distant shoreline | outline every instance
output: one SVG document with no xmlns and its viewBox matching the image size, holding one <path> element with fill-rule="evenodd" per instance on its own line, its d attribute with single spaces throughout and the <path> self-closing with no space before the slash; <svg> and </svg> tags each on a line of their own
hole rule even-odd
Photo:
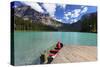
<svg viewBox="0 0 100 67">
<path fill-rule="evenodd" d="M 14 30 L 15 33 L 15 31 L 20 32 L 73 32 L 86 33 L 93 33 L 97 34 L 99 32 L 85 32 L 73 31 L 39 31 L 27 30 Z"/>
</svg>

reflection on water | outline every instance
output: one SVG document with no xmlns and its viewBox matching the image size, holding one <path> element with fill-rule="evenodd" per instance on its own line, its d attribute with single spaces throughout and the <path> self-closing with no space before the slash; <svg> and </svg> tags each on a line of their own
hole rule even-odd
<svg viewBox="0 0 100 67">
<path fill-rule="evenodd" d="M 16 32 L 15 30 L 14 37 L 14 41 L 15 57 L 15 65 L 19 65 L 32 64 L 39 64 L 39 62 L 36 62 L 40 60 L 38 59 L 40 55 L 40 53 L 41 53 L 45 50 L 57 43 L 57 41 L 61 41 L 64 45 L 88 45 L 93 46 L 91 45 L 96 46 L 97 44 L 97 34 L 95 33 L 88 33 L 72 32 Z"/>
</svg>

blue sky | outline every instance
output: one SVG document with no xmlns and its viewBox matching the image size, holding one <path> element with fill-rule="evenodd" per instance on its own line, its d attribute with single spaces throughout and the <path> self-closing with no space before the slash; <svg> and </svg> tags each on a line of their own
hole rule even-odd
<svg viewBox="0 0 100 67">
<path fill-rule="evenodd" d="M 54 19 L 63 23 L 67 23 L 71 24 L 77 22 L 81 17 L 83 15 L 87 13 L 97 12 L 95 11 L 97 11 L 97 7 L 96 6 L 92 6 L 80 5 L 75 5 L 69 4 L 71 5 L 67 4 L 63 4 L 59 3 L 60 4 L 55 3 L 57 4 L 53 3 L 52 4 L 50 3 L 38 3 L 34 2 L 36 3 L 32 2 L 26 1 L 25 2 L 21 2 L 23 4 L 29 5 L 30 6 L 37 11 L 43 13 L 49 13 L 50 16 Z M 20 4 L 20 2 L 17 1 L 16 3 L 15 1 L 15 7 L 19 6 Z"/>
</svg>

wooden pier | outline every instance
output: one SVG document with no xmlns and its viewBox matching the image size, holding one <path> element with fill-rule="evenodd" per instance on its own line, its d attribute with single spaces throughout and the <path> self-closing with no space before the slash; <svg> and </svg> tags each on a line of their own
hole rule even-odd
<svg viewBox="0 0 100 67">
<path fill-rule="evenodd" d="M 97 59 L 97 47 L 95 46 L 64 46 L 58 53 L 57 55 L 51 63 L 53 64 L 60 63 L 68 63 L 79 62 L 83 62 L 96 61 Z"/>
</svg>

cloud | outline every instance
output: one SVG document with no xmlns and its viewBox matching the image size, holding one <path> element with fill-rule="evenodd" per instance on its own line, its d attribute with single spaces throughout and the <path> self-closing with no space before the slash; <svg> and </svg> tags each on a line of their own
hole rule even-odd
<svg viewBox="0 0 100 67">
<path fill-rule="evenodd" d="M 38 3 L 32 2 L 26 1 L 28 2 L 23 1 L 25 2 L 21 2 L 23 3 L 30 6 L 37 11 L 42 12 L 43 14 L 44 11 Z"/>
<path fill-rule="evenodd" d="M 54 17 L 53 19 L 59 21 L 59 22 L 63 22 L 63 20 L 59 18 Z"/>
<path fill-rule="evenodd" d="M 70 12 L 66 12 L 68 13 L 64 12 L 64 16 L 63 19 L 67 21 L 71 18 L 69 17 L 73 14 Z"/>
<path fill-rule="evenodd" d="M 64 12 L 64 16 L 62 21 L 66 23 L 70 23 L 70 24 L 74 23 L 78 21 L 78 17 L 82 15 L 82 13 L 83 13 L 87 12 L 88 8 L 89 7 L 83 6 L 81 6 L 81 8 L 76 9 L 66 12 Z M 58 6 L 61 6 L 61 8 L 64 8 L 63 5 L 59 4 L 61 5 L 58 4 Z"/>
<path fill-rule="evenodd" d="M 71 12 L 71 16 L 70 23 L 73 23 L 78 21 L 78 19 L 77 18 L 83 13 L 87 12 L 88 8 L 88 7 L 83 6 L 82 5 L 80 9 L 76 9 L 72 11 Z M 82 9 L 81 10 L 81 8 L 82 8 Z"/>
<path fill-rule="evenodd" d="M 83 13 L 87 12 L 88 8 L 89 7 L 84 7 L 81 12 L 82 13 Z"/>
<path fill-rule="evenodd" d="M 74 13 L 71 14 L 71 18 L 75 18 L 79 16 L 81 11 L 81 9 L 76 9 L 72 11 Z"/>
<path fill-rule="evenodd" d="M 66 20 L 67 20 L 71 19 L 67 16 L 64 16 L 65 21 Z"/>
<path fill-rule="evenodd" d="M 54 16 L 56 9 L 56 4 L 42 4 L 42 5 L 50 15 L 52 18 Z"/>
<path fill-rule="evenodd" d="M 66 20 L 69 20 L 69 17 L 66 17 Z"/>
<path fill-rule="evenodd" d="M 76 9 L 70 12 L 64 13 L 64 17 L 66 17 L 70 16 L 70 18 L 74 18 L 79 17 L 81 13 L 80 14 L 81 10 L 82 9 Z"/>
<path fill-rule="evenodd" d="M 66 12 L 68 13 L 64 13 L 64 16 L 71 16 L 72 13 L 70 12 Z"/>
<path fill-rule="evenodd" d="M 69 12 L 64 12 L 64 18 L 63 18 L 65 21 L 70 23 L 71 24 L 78 21 L 78 19 L 77 19 L 81 14 L 81 9 L 75 9 Z"/>
<path fill-rule="evenodd" d="M 73 19 L 69 20 L 70 25 L 71 24 L 74 23 Z"/>
<path fill-rule="evenodd" d="M 57 19 L 57 21 L 62 22 L 62 19 Z"/>
<path fill-rule="evenodd" d="M 66 4 L 58 4 L 56 5 L 62 7 L 60 8 L 65 8 L 66 6 Z"/>
<path fill-rule="evenodd" d="M 75 18 L 75 19 L 72 20 L 75 22 L 77 22 L 79 20 Z"/>
<path fill-rule="evenodd" d="M 77 18 L 76 20 L 75 18 L 79 17 L 81 13 L 80 14 L 81 10 L 82 9 L 74 9 L 73 11 L 69 12 L 65 13 L 67 12 L 64 13 L 64 18 L 66 21 L 70 21 L 70 23 L 77 22 Z M 74 18 L 74 19 L 73 20 L 73 18 Z"/>
<path fill-rule="evenodd" d="M 71 12 L 68 12 L 68 15 L 71 15 Z"/>
</svg>

